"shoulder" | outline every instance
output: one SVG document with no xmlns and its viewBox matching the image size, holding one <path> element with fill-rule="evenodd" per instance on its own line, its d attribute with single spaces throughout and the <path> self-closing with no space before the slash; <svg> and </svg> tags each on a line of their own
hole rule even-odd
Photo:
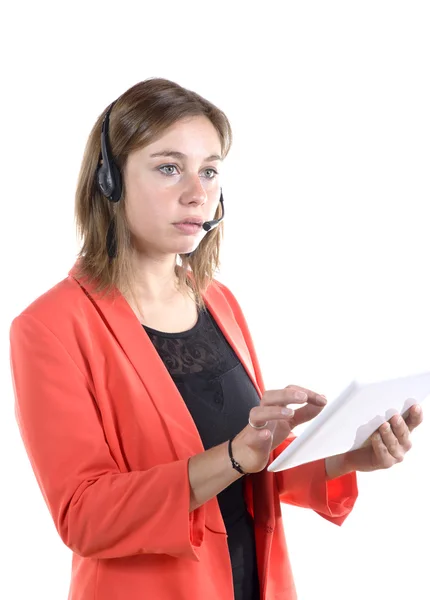
<svg viewBox="0 0 430 600">
<path fill-rule="evenodd" d="M 224 283 L 223 283 L 218 279 L 214 278 L 211 282 L 207 290 L 207 294 L 220 295 L 224 296 L 227 299 L 234 299 L 236 300 L 234 295 L 230 288 Z"/>
<path fill-rule="evenodd" d="M 48 365 L 55 365 L 59 368 L 64 364 L 70 365 L 70 358 L 81 373 L 89 373 L 88 358 L 102 342 L 94 334 L 92 326 L 97 312 L 85 289 L 70 275 L 59 282 L 38 297 L 16 316 L 10 324 L 9 333 L 10 356 L 15 365 L 27 365 L 29 371 L 34 368 L 38 358 Z"/>
<path fill-rule="evenodd" d="M 9 335 L 10 343 L 19 343 L 28 347 L 37 348 L 42 352 L 47 350 L 46 345 L 50 339 L 55 344 L 55 339 L 68 346 L 76 344 L 76 340 L 86 335 L 88 320 L 88 298 L 86 292 L 75 279 L 69 275 L 57 283 L 34 300 L 17 315 L 13 319 L 10 325 Z"/>
<path fill-rule="evenodd" d="M 82 302 L 84 295 L 81 288 L 77 282 L 70 277 L 67 277 L 56 284 L 34 300 L 15 317 L 14 321 L 25 316 L 29 316 L 42 322 L 48 323 L 65 318 L 73 314 Z"/>
<path fill-rule="evenodd" d="M 242 309 L 238 300 L 235 294 L 229 286 L 222 282 L 217 279 L 213 279 L 205 295 L 213 301 L 217 302 L 221 302 L 228 305 L 233 312 L 237 316 L 243 317 Z"/>
</svg>

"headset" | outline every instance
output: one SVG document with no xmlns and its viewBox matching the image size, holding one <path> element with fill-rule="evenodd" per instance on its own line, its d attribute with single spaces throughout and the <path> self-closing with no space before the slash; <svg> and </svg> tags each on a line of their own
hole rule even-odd
<svg viewBox="0 0 430 600">
<path fill-rule="evenodd" d="M 119 201 L 122 195 L 122 179 L 120 170 L 116 164 L 111 151 L 108 132 L 109 124 L 109 119 L 111 111 L 116 101 L 114 101 L 108 108 L 102 123 L 101 134 L 101 155 L 102 163 L 97 170 L 97 180 L 98 186 L 102 194 L 111 201 L 115 203 Z"/>
<path fill-rule="evenodd" d="M 101 133 L 101 154 L 100 158 L 102 161 L 97 170 L 96 178 L 99 190 L 110 201 L 114 203 L 118 202 L 122 196 L 122 177 L 119 169 L 112 154 L 109 139 L 109 118 L 113 107 L 117 101 L 115 100 L 108 108 L 102 122 Z M 202 226 L 205 231 L 209 232 L 219 224 L 224 218 L 225 214 L 223 194 L 221 189 L 220 201 L 222 213 L 220 218 L 204 222 Z"/>
</svg>

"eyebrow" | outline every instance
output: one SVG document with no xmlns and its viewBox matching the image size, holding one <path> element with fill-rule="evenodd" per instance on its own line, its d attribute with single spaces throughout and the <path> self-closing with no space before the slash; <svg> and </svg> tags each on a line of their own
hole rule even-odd
<svg viewBox="0 0 430 600">
<path fill-rule="evenodd" d="M 151 154 L 150 157 L 173 157 L 179 159 L 186 159 L 188 156 L 181 152 L 172 150 L 165 150 L 155 153 Z M 222 161 L 222 156 L 215 154 L 205 157 L 204 161 L 210 161 L 217 160 Z"/>
</svg>

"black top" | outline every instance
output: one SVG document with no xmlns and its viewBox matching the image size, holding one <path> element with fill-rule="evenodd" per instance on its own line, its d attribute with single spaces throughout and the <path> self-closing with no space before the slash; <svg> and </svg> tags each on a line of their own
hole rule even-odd
<svg viewBox="0 0 430 600">
<path fill-rule="evenodd" d="M 225 442 L 239 433 L 247 424 L 250 409 L 259 404 L 259 397 L 255 388 L 246 371 L 208 310 L 199 311 L 197 324 L 187 332 L 173 333 L 165 333 L 143 326 L 163 361 L 187 406 L 199 432 L 205 450 Z M 255 550 L 255 543 L 252 517 L 247 511 L 243 491 L 244 476 L 220 492 L 217 497 L 227 533 L 227 538 L 232 568 L 235 596 L 235 600 L 259 600 L 259 589 Z"/>
</svg>

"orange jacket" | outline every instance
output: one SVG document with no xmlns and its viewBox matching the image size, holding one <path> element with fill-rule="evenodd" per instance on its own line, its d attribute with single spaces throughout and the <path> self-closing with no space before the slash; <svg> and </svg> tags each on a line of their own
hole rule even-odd
<svg viewBox="0 0 430 600">
<path fill-rule="evenodd" d="M 122 295 L 118 293 L 102 298 L 94 296 L 94 287 L 76 279 L 76 264 L 66 278 L 33 302 L 12 323 L 10 333 L 12 367 L 18 424 L 32 467 L 61 539 L 73 551 L 70 600 L 233 600 L 234 596 L 226 532 L 216 497 L 189 513 L 188 458 L 204 451 L 201 439 L 185 404 L 150 339 Z M 355 473 L 326 482 L 324 460 L 274 474 L 264 471 L 247 477 L 245 490 L 248 509 L 254 518 L 258 565 L 262 600 L 296 599 L 283 530 L 280 501 L 312 509 L 339 526 L 351 511 L 357 496 Z M 205 294 L 205 303 L 246 369 L 260 396 L 265 389 L 252 340 L 240 307 L 228 287 L 214 281 Z M 290 440 L 274 451 L 275 457 Z"/>
</svg>

